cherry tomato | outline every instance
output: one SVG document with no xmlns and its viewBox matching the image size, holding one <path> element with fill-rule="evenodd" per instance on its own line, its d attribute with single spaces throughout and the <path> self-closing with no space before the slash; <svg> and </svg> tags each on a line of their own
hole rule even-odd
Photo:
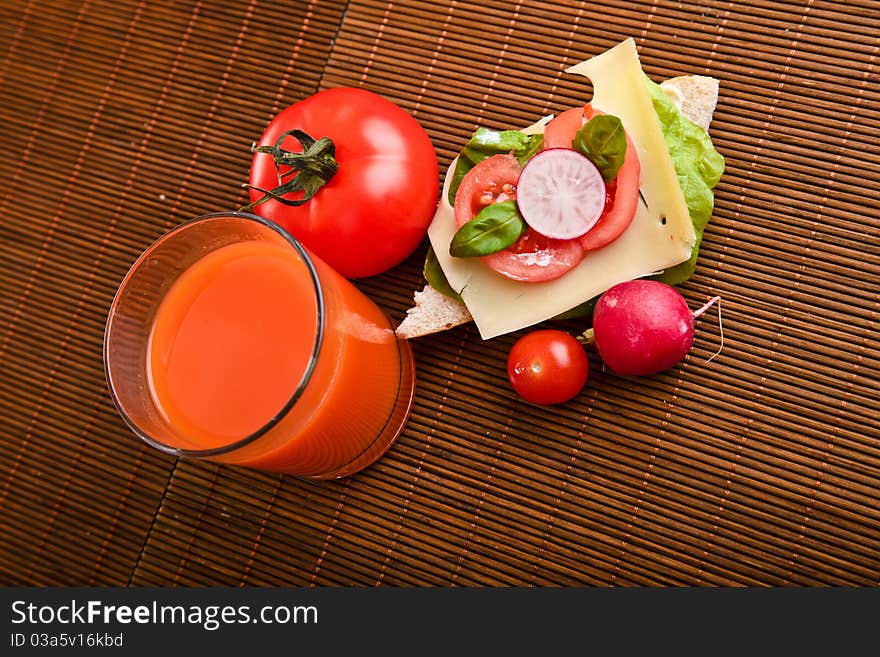
<svg viewBox="0 0 880 657">
<path fill-rule="evenodd" d="M 575 397 L 583 388 L 588 378 L 589 364 L 584 347 L 570 334 L 556 329 L 545 329 L 528 332 L 515 342 L 508 356 L 507 367 L 508 378 L 515 391 L 525 400 L 536 404 L 547 405 L 562 403 Z"/>
<path fill-rule="evenodd" d="M 507 249 L 481 258 L 487 265 L 504 276 L 516 280 L 535 282 L 552 280 L 561 276 L 577 265 L 583 259 L 583 249 L 577 240 L 560 240 L 544 237 L 528 227 L 517 242 Z M 457 226 L 460 227 L 475 217 L 483 207 L 493 203 L 516 198 L 516 185 L 522 169 L 515 157 L 508 155 L 494 155 L 480 162 L 465 175 L 456 194 L 454 213 Z"/>
<path fill-rule="evenodd" d="M 347 278 L 357 278 L 379 274 L 400 263 L 420 245 L 435 211 L 439 192 L 439 173 L 436 153 L 426 132 L 412 116 L 391 101 L 364 89 L 340 87 L 322 91 L 283 110 L 271 122 L 259 141 L 259 146 L 272 146 L 285 131 L 299 129 L 316 140 L 327 136 L 333 141 L 338 169 L 310 200 L 299 206 L 290 206 L 273 199 L 253 206 L 253 211 L 283 226 L 314 253 Z M 249 181 L 253 187 L 272 190 L 280 184 L 272 153 L 254 152 Z M 294 136 L 287 136 L 282 145 L 285 150 L 297 152 L 303 149 Z M 283 198 L 302 199 L 302 192 L 291 192 Z M 251 189 L 252 202 L 264 196 L 261 192 Z M 282 174 L 290 169 L 282 164 Z"/>
<path fill-rule="evenodd" d="M 578 239 L 584 251 L 596 250 L 616 240 L 631 224 L 637 208 L 640 177 L 640 165 L 637 152 L 631 139 L 627 136 L 627 148 L 624 163 L 615 179 L 606 185 L 606 204 L 602 216 L 594 227 Z M 601 112 L 588 105 L 583 108 L 575 108 L 565 111 L 548 123 L 545 127 L 543 148 L 560 147 L 571 148 L 575 134 L 589 119 Z"/>
</svg>

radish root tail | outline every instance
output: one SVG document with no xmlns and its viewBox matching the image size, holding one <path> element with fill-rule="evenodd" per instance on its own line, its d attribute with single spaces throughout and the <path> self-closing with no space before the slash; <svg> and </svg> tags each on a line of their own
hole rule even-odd
<svg viewBox="0 0 880 657">
<path fill-rule="evenodd" d="M 709 300 L 709 301 L 696 311 L 693 314 L 694 318 L 698 318 L 704 313 L 713 305 L 717 302 L 719 305 L 719 311 L 720 309 L 721 296 L 715 296 Z"/>
<path fill-rule="evenodd" d="M 724 343 L 724 339 L 721 306 L 721 296 L 715 296 L 693 313 L 695 319 L 699 317 L 707 311 L 712 306 L 717 303 L 718 311 L 718 320 L 720 340 L 720 344 L 718 350 L 704 362 L 708 363 L 721 353 Z"/>
</svg>

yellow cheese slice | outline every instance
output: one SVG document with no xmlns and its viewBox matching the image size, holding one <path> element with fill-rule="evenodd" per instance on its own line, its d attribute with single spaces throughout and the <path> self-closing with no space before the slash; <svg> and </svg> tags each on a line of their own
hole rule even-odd
<svg viewBox="0 0 880 657">
<path fill-rule="evenodd" d="M 540 283 L 515 282 L 490 269 L 478 259 L 456 258 L 449 255 L 449 245 L 457 229 L 452 208 L 446 199 L 455 163 L 449 167 L 440 204 L 428 233 L 433 248 L 451 286 L 460 293 L 484 340 L 540 323 L 600 294 L 617 283 L 654 274 L 688 259 L 695 241 L 695 235 L 683 194 L 644 80 L 634 41 L 628 39 L 613 48 L 566 71 L 590 77 L 594 90 L 592 105 L 604 112 L 619 117 L 638 150 L 641 167 L 640 189 L 645 203 L 640 201 L 633 223 L 615 242 L 586 256 L 578 266 L 558 279 Z"/>
</svg>

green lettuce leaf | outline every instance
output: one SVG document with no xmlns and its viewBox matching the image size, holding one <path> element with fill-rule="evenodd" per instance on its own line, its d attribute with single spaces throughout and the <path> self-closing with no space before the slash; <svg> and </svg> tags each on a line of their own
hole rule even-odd
<svg viewBox="0 0 880 657">
<path fill-rule="evenodd" d="M 423 271 L 424 276 L 429 285 L 437 291 L 445 295 L 458 301 L 462 301 L 461 297 L 451 286 L 437 258 L 432 246 L 429 244 L 426 256 L 426 260 Z"/>
<path fill-rule="evenodd" d="M 725 164 L 723 156 L 716 151 L 706 131 L 682 115 L 673 102 L 663 90 L 646 76 L 646 83 L 662 128 L 696 233 L 696 240 L 690 259 L 663 272 L 658 278 L 667 284 L 676 285 L 688 279 L 694 272 L 704 230 L 712 215 L 714 204 L 713 189 L 721 177 Z"/>
</svg>

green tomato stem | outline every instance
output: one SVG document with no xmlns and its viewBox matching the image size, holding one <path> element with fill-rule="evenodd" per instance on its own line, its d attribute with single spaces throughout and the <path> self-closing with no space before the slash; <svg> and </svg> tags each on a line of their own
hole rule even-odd
<svg viewBox="0 0 880 657">
<path fill-rule="evenodd" d="M 335 145 L 329 137 L 323 137 L 317 140 L 300 130 L 295 129 L 283 132 L 273 145 L 254 146 L 251 152 L 271 154 L 278 177 L 279 185 L 270 191 L 247 183 L 241 186 L 247 189 L 253 189 L 261 193 L 261 197 L 239 208 L 240 211 L 248 211 L 271 198 L 289 206 L 301 206 L 309 200 L 334 176 L 338 169 L 338 163 L 335 158 Z M 302 151 L 287 151 L 281 145 L 287 136 L 293 136 L 302 145 Z M 287 193 L 304 192 L 303 198 L 298 199 L 284 198 Z M 291 168 L 282 174 L 282 166 Z M 283 183 L 284 178 L 290 179 Z"/>
<path fill-rule="evenodd" d="M 594 328 L 588 328 L 576 337 L 579 342 L 584 345 L 589 345 L 595 343 L 594 332 Z"/>
</svg>

